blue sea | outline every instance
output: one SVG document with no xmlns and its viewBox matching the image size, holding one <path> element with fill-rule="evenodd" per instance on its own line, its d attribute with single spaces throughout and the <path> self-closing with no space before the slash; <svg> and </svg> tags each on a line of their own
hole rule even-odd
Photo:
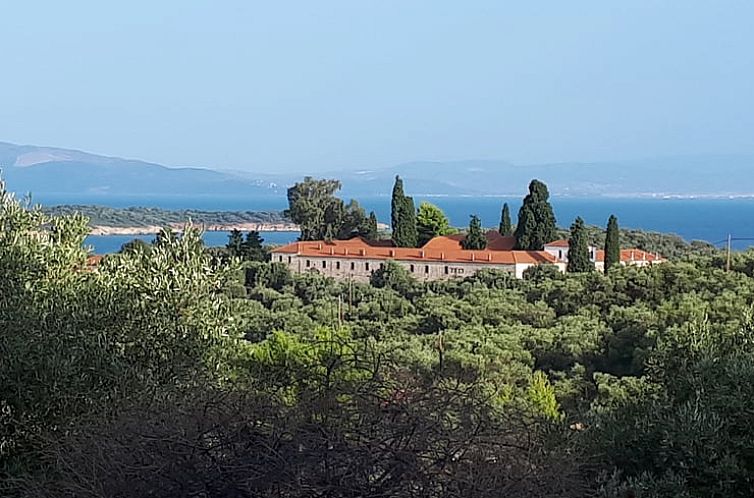
<svg viewBox="0 0 754 498">
<path fill-rule="evenodd" d="M 576 216 L 580 216 L 589 224 L 604 226 L 612 213 L 617 216 L 622 227 L 678 234 L 686 240 L 704 240 L 721 246 L 729 234 L 733 236 L 735 248 L 741 249 L 754 245 L 754 199 L 745 198 L 725 199 L 593 198 L 555 197 L 551 199 L 559 226 L 568 227 Z M 94 204 L 116 207 L 145 206 L 169 209 L 237 210 L 281 210 L 287 207 L 286 197 L 182 196 L 71 196 L 49 195 L 36 197 L 34 201 L 45 205 L 66 204 Z M 415 204 L 425 200 L 441 207 L 455 226 L 467 226 L 471 214 L 479 215 L 484 226 L 497 227 L 503 202 L 509 202 L 514 219 L 523 198 L 483 197 L 429 197 L 415 196 Z M 116 251 L 134 236 L 91 236 L 87 240 L 97 254 Z M 390 197 L 386 196 L 358 198 L 367 211 L 374 210 L 380 222 L 390 223 Z M 297 232 L 265 232 L 263 237 L 267 243 L 283 243 L 295 240 Z M 211 246 L 224 245 L 227 241 L 227 232 L 205 233 L 205 242 Z M 155 236 L 142 236 L 146 240 L 152 240 Z"/>
</svg>

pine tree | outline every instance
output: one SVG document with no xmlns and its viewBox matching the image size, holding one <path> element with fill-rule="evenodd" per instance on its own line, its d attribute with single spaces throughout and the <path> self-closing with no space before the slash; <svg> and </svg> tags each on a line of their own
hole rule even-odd
<svg viewBox="0 0 754 498">
<path fill-rule="evenodd" d="M 226 247 L 228 254 L 235 257 L 239 257 L 242 251 L 243 241 L 243 234 L 239 230 L 235 229 L 230 232 L 228 239 L 228 244 L 227 242 Z"/>
<path fill-rule="evenodd" d="M 448 234 L 452 232 L 448 219 L 444 212 L 438 207 L 433 204 L 426 202 L 422 202 L 418 209 L 416 219 L 418 238 L 418 245 L 422 246 L 434 237 Z"/>
<path fill-rule="evenodd" d="M 620 264 L 620 233 L 617 218 L 613 215 L 611 215 L 608 222 L 605 243 L 605 250 L 604 269 L 606 273 L 612 266 Z"/>
<path fill-rule="evenodd" d="M 509 207 L 508 203 L 504 203 L 501 216 L 501 221 L 499 227 L 499 233 L 504 236 L 508 236 L 512 235 L 512 226 Z"/>
<path fill-rule="evenodd" d="M 586 272 L 594 270 L 594 263 L 590 260 L 589 248 L 585 226 L 582 218 L 577 217 L 571 227 L 570 231 L 567 272 Z"/>
<path fill-rule="evenodd" d="M 250 231 L 247 235 L 242 247 L 242 255 L 243 259 L 253 261 L 265 261 L 267 258 L 267 254 L 263 247 L 264 240 L 258 231 Z"/>
<path fill-rule="evenodd" d="M 468 233 L 462 243 L 462 248 L 469 250 L 482 250 L 486 248 L 487 241 L 481 227 L 481 223 L 479 217 L 472 214 L 469 226 Z"/>
<path fill-rule="evenodd" d="M 525 197 L 519 213 L 515 236 L 517 240 L 517 248 L 525 250 L 542 250 L 545 244 L 555 239 L 557 234 L 556 229 L 556 222 L 552 207 L 549 202 L 549 193 L 546 185 L 538 180 L 532 180 L 529 186 L 529 194 Z"/>
<path fill-rule="evenodd" d="M 402 179 L 397 175 L 392 194 L 391 213 L 392 239 L 396 246 L 401 247 L 416 247 L 418 238 L 417 234 L 416 219 L 416 214 L 413 199 L 404 194 Z"/>
</svg>

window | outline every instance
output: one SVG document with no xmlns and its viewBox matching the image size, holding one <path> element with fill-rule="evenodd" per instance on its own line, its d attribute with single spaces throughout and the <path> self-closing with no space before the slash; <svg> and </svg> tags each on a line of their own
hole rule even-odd
<svg viewBox="0 0 754 498">
<path fill-rule="evenodd" d="M 352 271 L 355 270 L 355 263 L 353 262 L 350 263 L 350 268 Z"/>
<path fill-rule="evenodd" d="M 340 270 L 341 266 L 341 264 L 338 260 L 336 263 L 336 270 Z"/>
<path fill-rule="evenodd" d="M 444 272 L 445 274 L 449 274 L 449 267 L 447 266 L 444 267 Z"/>
<path fill-rule="evenodd" d="M 305 265 L 306 267 L 310 267 L 311 263 L 310 260 L 306 260 Z"/>
<path fill-rule="evenodd" d="M 327 266 L 327 264 L 325 260 L 323 260 L 322 263 L 322 268 L 326 268 Z"/>
<path fill-rule="evenodd" d="M 288 260 L 289 265 L 292 261 L 292 257 L 289 256 L 288 259 Z"/>
<path fill-rule="evenodd" d="M 428 274 L 429 273 L 429 269 L 430 269 L 429 265 L 425 265 L 425 274 Z"/>
<path fill-rule="evenodd" d="M 415 266 L 416 265 L 412 264 L 410 266 L 410 272 L 414 273 L 415 271 Z"/>
<path fill-rule="evenodd" d="M 366 262 L 365 265 L 365 270 L 368 271 L 370 270 L 370 266 L 369 262 Z"/>
<path fill-rule="evenodd" d="M 384 263 L 380 263 L 379 266 L 380 269 L 384 269 Z"/>
<path fill-rule="evenodd" d="M 282 262 L 283 260 L 283 256 L 281 256 L 283 255 L 279 256 L 279 262 Z"/>
</svg>

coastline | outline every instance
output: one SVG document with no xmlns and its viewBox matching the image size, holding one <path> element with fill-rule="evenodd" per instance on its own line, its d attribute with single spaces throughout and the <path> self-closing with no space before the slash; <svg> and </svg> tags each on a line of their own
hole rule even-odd
<svg viewBox="0 0 754 498">
<path fill-rule="evenodd" d="M 291 223 L 239 223 L 235 224 L 225 224 L 197 225 L 201 229 L 206 232 L 219 232 L 237 230 L 244 232 L 254 231 L 265 232 L 294 232 L 299 231 L 298 225 Z M 101 236 L 114 235 L 150 235 L 159 233 L 164 226 L 168 227 L 178 232 L 182 231 L 186 224 L 171 223 L 164 225 L 149 225 L 134 227 L 124 227 L 100 225 L 95 225 L 90 228 L 89 235 Z"/>
</svg>

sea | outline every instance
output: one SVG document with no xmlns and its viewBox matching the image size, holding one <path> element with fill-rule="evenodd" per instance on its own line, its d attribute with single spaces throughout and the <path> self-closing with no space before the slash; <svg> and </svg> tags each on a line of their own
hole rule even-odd
<svg viewBox="0 0 754 498">
<path fill-rule="evenodd" d="M 754 198 L 615 198 L 603 197 L 591 198 L 554 196 L 551 200 L 559 226 L 568 227 L 577 216 L 581 216 L 587 224 L 605 226 L 611 213 L 617 216 L 621 227 L 676 234 L 687 240 L 703 240 L 722 247 L 730 234 L 735 249 L 744 249 L 754 245 Z M 142 206 L 169 209 L 196 209 L 218 211 L 284 210 L 287 206 L 286 196 L 230 196 L 218 195 L 196 196 L 152 196 L 142 195 L 122 196 L 93 195 L 83 196 L 47 195 L 35 197 L 34 202 L 46 205 L 69 204 L 89 204 L 116 207 Z M 478 215 L 485 227 L 496 227 L 499 222 L 502 204 L 508 202 L 515 222 L 515 216 L 522 202 L 522 197 L 414 196 L 416 205 L 423 201 L 431 202 L 444 210 L 453 226 L 466 226 L 471 215 Z M 137 237 L 131 236 L 108 235 L 104 236 L 90 236 L 85 240 L 95 253 L 102 254 L 118 251 L 122 244 Z M 390 224 L 390 196 L 358 197 L 359 203 L 368 211 L 374 210 L 380 222 Z M 296 240 L 298 232 L 263 232 L 262 236 L 268 244 L 281 244 Z M 204 235 L 207 246 L 222 246 L 227 242 L 228 232 L 209 232 Z M 147 235 L 138 237 L 150 242 L 155 236 Z"/>
</svg>

